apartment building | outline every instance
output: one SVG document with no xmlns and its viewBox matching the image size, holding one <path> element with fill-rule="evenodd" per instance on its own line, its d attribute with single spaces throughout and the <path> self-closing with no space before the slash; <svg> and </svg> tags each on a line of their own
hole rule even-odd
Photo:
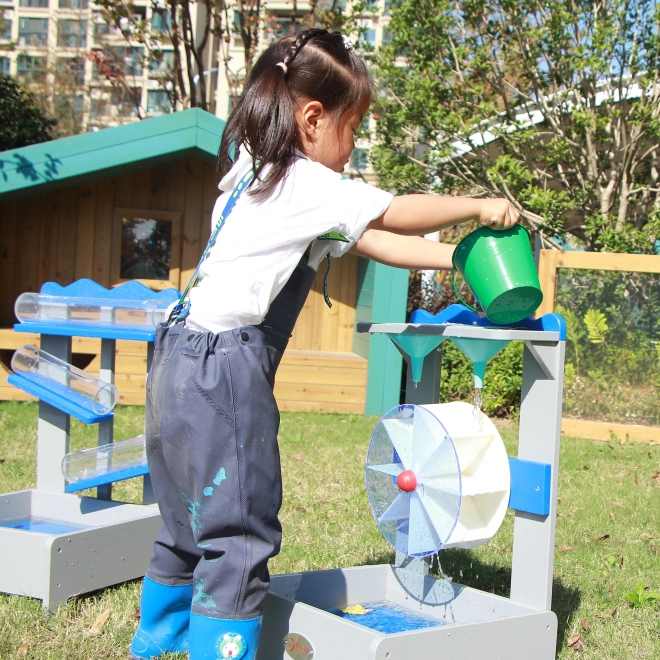
<svg viewBox="0 0 660 660">
<path fill-rule="evenodd" d="M 174 50 L 168 35 L 168 12 L 159 10 L 161 0 L 134 0 L 131 12 L 117 29 L 107 21 L 101 9 L 90 0 L 0 0 L 4 28 L 0 34 L 0 73 L 16 76 L 35 92 L 41 102 L 57 110 L 56 115 L 67 124 L 63 128 L 69 132 L 94 130 L 172 111 L 172 100 L 168 85 L 174 61 Z M 230 9 L 227 15 L 235 27 L 231 38 L 221 43 L 217 36 L 211 38 L 204 54 L 204 69 L 193 78 L 193 84 L 206 86 L 209 91 L 209 110 L 224 120 L 228 117 L 245 78 L 243 44 L 238 31 L 238 12 Z M 279 0 L 266 6 L 259 48 L 263 48 L 276 39 L 310 23 L 310 11 L 308 3 Z M 371 0 L 361 21 L 361 35 L 356 41 L 356 47 L 374 48 L 388 39 L 386 29 L 389 0 Z M 348 175 L 373 179 L 368 162 L 369 141 L 361 138 L 352 157 Z M 192 21 L 202 25 L 204 18 L 204 3 L 194 3 Z M 131 38 L 131 31 L 145 30 L 147 45 Z M 332 0 L 322 0 L 316 6 L 317 10 L 331 7 Z M 371 120 L 366 118 L 365 129 Z"/>
</svg>

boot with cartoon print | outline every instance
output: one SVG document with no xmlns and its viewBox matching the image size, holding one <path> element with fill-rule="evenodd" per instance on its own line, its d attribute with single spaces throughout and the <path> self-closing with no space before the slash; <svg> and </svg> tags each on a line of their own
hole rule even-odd
<svg viewBox="0 0 660 660">
<path fill-rule="evenodd" d="M 212 618 L 193 613 L 190 616 L 190 637 L 189 660 L 256 660 L 257 651 L 262 622 L 261 616 L 252 619 L 234 620 Z"/>
</svg>

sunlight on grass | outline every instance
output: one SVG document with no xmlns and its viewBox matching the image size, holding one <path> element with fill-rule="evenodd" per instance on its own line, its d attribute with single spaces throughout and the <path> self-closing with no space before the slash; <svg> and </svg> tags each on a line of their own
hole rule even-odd
<svg viewBox="0 0 660 660">
<path fill-rule="evenodd" d="M 641 579 L 651 592 L 660 592 L 660 446 L 596 442 L 566 438 L 562 440 L 559 513 L 557 527 L 553 608 L 559 619 L 558 659 L 581 657 L 596 660 L 657 660 L 660 656 L 660 606 L 652 601 L 636 609 L 625 597 Z M 377 419 L 358 416 L 283 412 L 280 436 L 285 499 L 281 515 L 284 532 L 282 551 L 271 563 L 271 572 L 278 573 L 391 562 L 394 552 L 381 536 L 370 512 L 364 486 L 364 467 L 368 441 Z M 140 584 L 138 580 L 73 599 L 54 616 L 45 616 L 38 600 L 0 595 L 0 658 L 24 657 L 42 660 L 126 659 L 126 650 L 137 624 Z M 473 551 L 451 550 L 439 554 L 442 571 L 457 582 L 506 596 L 509 588 L 514 513 L 509 511 L 499 532 L 490 542 Z M 3 401 L 0 405 L 0 493 L 34 486 L 37 405 Z M 143 428 L 143 408 L 117 407 L 114 439 L 119 440 L 139 435 Z M 94 445 L 95 428 L 72 422 L 72 450 Z M 138 503 L 142 494 L 140 478 L 115 485 L 115 498 Z M 517 429 L 511 422 L 498 422 L 510 455 L 515 455 Z M 85 636 L 95 618 L 110 608 L 111 615 L 100 636 Z M 566 642 L 581 634 L 586 647 L 577 654 Z"/>
</svg>

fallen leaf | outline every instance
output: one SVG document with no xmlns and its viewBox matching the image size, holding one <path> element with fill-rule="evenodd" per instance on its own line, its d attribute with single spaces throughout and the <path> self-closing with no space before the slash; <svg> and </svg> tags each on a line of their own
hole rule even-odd
<svg viewBox="0 0 660 660">
<path fill-rule="evenodd" d="M 573 549 L 573 546 L 566 545 L 564 544 L 559 548 L 558 552 L 561 553 L 567 552 Z"/>
<path fill-rule="evenodd" d="M 575 636 L 571 637 L 567 640 L 568 646 L 572 648 L 577 651 L 583 649 L 585 645 L 584 640 L 580 634 Z"/>
<path fill-rule="evenodd" d="M 657 471 L 651 478 L 651 480 L 655 482 L 658 485 L 660 485 L 660 471 Z"/>
<path fill-rule="evenodd" d="M 601 536 L 593 538 L 592 540 L 595 542 L 601 541 L 610 538 L 610 534 L 606 534 Z"/>
<path fill-rule="evenodd" d="M 293 457 L 298 461 L 302 461 L 303 459 L 303 458 L 302 454 L 298 453 Z"/>
<path fill-rule="evenodd" d="M 7 459 L 2 458 L 1 460 L 0 458 L 0 464 L 4 464 L 6 460 Z"/>
<path fill-rule="evenodd" d="M 26 656 L 28 652 L 28 646 L 26 645 L 22 645 L 18 650 L 16 655 L 18 658 L 22 658 Z"/>
<path fill-rule="evenodd" d="M 610 613 L 602 615 L 595 615 L 595 618 L 600 619 L 607 619 L 612 618 L 616 615 L 617 609 L 615 609 Z"/>
<path fill-rule="evenodd" d="M 299 506 L 301 507 L 296 507 L 296 511 L 303 512 L 305 512 L 307 508 Z"/>
<path fill-rule="evenodd" d="M 637 487 L 639 484 L 638 477 L 639 476 L 635 475 L 634 482 Z"/>
<path fill-rule="evenodd" d="M 647 453 L 648 458 L 650 459 L 652 457 L 652 453 L 653 452 L 649 451 Z"/>
<path fill-rule="evenodd" d="M 614 513 L 612 512 L 610 512 L 610 519 L 614 521 L 616 520 L 616 517 Z"/>
<path fill-rule="evenodd" d="M 652 552 L 656 554 L 657 554 L 658 550 L 657 547 L 653 541 L 650 541 L 649 543 L 649 547 Z"/>
<path fill-rule="evenodd" d="M 95 619 L 90 628 L 85 634 L 86 637 L 92 637 L 99 636 L 103 627 L 107 622 L 111 614 L 111 609 L 107 609 Z"/>
<path fill-rule="evenodd" d="M 317 505 L 321 505 L 322 506 L 331 504 L 329 500 L 320 500 L 316 502 Z"/>
<path fill-rule="evenodd" d="M 587 619 L 586 618 L 581 621 L 582 626 L 585 631 L 586 632 L 590 632 L 591 629 L 589 623 Z"/>
<path fill-rule="evenodd" d="M 619 501 L 613 501 L 612 504 L 617 507 L 621 507 L 623 506 L 621 502 Z"/>
<path fill-rule="evenodd" d="M 352 605 L 342 609 L 344 613 L 355 615 L 362 615 L 366 614 L 367 610 L 360 604 L 355 604 L 357 605 Z"/>
<path fill-rule="evenodd" d="M 585 465 L 580 469 L 585 470 L 589 470 L 589 467 Z"/>
<path fill-rule="evenodd" d="M 139 619 L 141 616 L 141 612 L 140 608 L 139 608 L 135 610 L 133 614 L 133 617 Z"/>
</svg>

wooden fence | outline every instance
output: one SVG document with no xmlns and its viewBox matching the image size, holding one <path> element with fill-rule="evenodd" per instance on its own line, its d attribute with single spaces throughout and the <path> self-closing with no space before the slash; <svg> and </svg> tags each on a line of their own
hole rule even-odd
<svg viewBox="0 0 660 660">
<path fill-rule="evenodd" d="M 623 272 L 660 273 L 660 256 L 611 253 L 603 253 L 572 251 L 541 250 L 539 262 L 539 278 L 543 294 L 543 301 L 537 312 L 537 317 L 554 311 L 557 288 L 557 270 L 562 269 L 602 270 Z M 569 418 L 563 418 L 562 423 L 562 430 L 567 436 L 604 440 L 609 440 L 613 434 L 622 439 L 627 438 L 632 441 L 645 442 L 660 442 L 660 427 L 652 427 L 619 423 L 601 422 Z"/>
</svg>

